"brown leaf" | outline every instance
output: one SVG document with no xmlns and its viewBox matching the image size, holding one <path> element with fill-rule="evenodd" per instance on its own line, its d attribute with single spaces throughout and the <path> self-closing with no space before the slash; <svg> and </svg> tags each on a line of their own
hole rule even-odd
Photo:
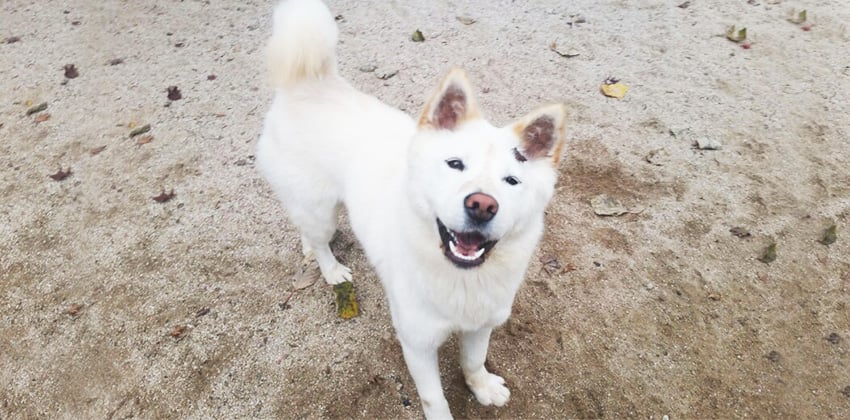
<svg viewBox="0 0 850 420">
<path fill-rule="evenodd" d="M 169 86 L 167 89 L 167 95 L 168 99 L 173 101 L 182 99 L 182 95 L 178 87 L 176 86 Z"/>
<path fill-rule="evenodd" d="M 63 171 L 61 167 L 60 167 L 59 171 L 53 174 L 49 175 L 50 178 L 56 181 L 61 181 L 63 180 L 72 174 L 72 171 L 70 167 L 66 170 Z"/>
<path fill-rule="evenodd" d="M 79 76 L 79 73 L 77 69 L 74 64 L 67 64 L 63 67 L 64 71 L 64 76 L 69 79 L 71 79 L 75 78 Z"/>
<path fill-rule="evenodd" d="M 90 154 L 93 156 L 98 154 L 105 150 L 106 146 L 104 145 L 105 146 L 101 146 L 93 148 L 90 150 Z"/>
<path fill-rule="evenodd" d="M 691 3 L 690 1 L 685 1 L 677 6 L 678 8 L 685 9 L 689 7 Z"/>
<path fill-rule="evenodd" d="M 118 65 L 124 63 L 124 59 L 122 58 L 115 58 L 110 60 L 109 59 L 108 63 L 111 67 L 112 66 Z"/>
<path fill-rule="evenodd" d="M 217 76 L 213 74 L 211 74 L 207 76 L 207 80 L 211 81 L 216 80 Z"/>
<path fill-rule="evenodd" d="M 164 203 L 170 201 L 177 194 L 175 194 L 173 189 L 168 193 L 167 193 L 163 190 L 159 195 L 152 197 L 153 200 L 159 203 Z"/>
<path fill-rule="evenodd" d="M 34 119 L 34 121 L 37 123 L 45 122 L 46 121 L 50 118 L 50 114 L 48 113 L 38 114 Z"/>
<path fill-rule="evenodd" d="M 74 317 L 78 315 L 83 307 L 83 305 L 81 304 L 74 304 L 69 307 L 69 309 L 65 312 L 69 315 Z"/>
<path fill-rule="evenodd" d="M 184 337 L 187 331 L 187 326 L 177 325 L 175 326 L 174 326 L 170 333 L 170 336 L 176 339 L 180 339 L 180 338 Z"/>
<path fill-rule="evenodd" d="M 733 227 L 730 231 L 733 235 L 739 238 L 746 238 L 751 237 L 751 233 L 746 229 L 742 227 Z"/>
<path fill-rule="evenodd" d="M 21 38 L 17 36 L 9 36 L 11 37 L 7 37 L 4 41 L 6 44 L 10 44 L 18 42 L 22 39 Z"/>
<path fill-rule="evenodd" d="M 138 145 L 142 145 L 150 143 L 152 140 L 153 142 L 153 136 L 151 135 L 144 135 L 146 136 L 139 137 L 136 142 L 137 142 Z"/>
</svg>

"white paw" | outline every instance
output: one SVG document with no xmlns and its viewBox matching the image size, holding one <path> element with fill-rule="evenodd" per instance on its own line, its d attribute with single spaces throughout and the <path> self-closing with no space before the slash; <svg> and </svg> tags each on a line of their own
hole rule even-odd
<svg viewBox="0 0 850 420">
<path fill-rule="evenodd" d="M 349 283 L 352 279 L 351 269 L 344 265 L 337 263 L 332 270 L 328 270 L 327 274 L 324 270 L 322 273 L 326 281 L 330 285 L 334 285 L 349 281 Z"/>
<path fill-rule="evenodd" d="M 504 379 L 497 375 L 491 374 L 482 368 L 477 372 L 467 376 L 466 383 L 473 392 L 480 404 L 487 405 L 503 406 L 508 400 L 510 396 L 510 392 L 505 383 Z"/>
</svg>

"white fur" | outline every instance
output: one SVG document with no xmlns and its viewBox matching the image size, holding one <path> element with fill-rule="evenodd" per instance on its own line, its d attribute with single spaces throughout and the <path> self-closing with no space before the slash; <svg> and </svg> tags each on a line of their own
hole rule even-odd
<svg viewBox="0 0 850 420">
<path fill-rule="evenodd" d="M 461 364 L 468 384 L 481 404 L 505 405 L 510 394 L 502 379 L 484 369 L 490 331 L 508 318 L 515 295 L 543 229 L 543 212 L 552 194 L 557 175 L 550 158 L 518 162 L 511 150 L 523 145 L 512 126 L 498 128 L 479 118 L 472 118 L 451 131 L 421 127 L 413 118 L 353 88 L 337 74 L 334 47 L 338 33 L 331 14 L 319 0 L 288 0 L 277 7 L 274 16 L 275 27 L 268 49 L 272 77 L 278 88 L 257 147 L 257 164 L 285 206 L 289 219 L 300 229 L 305 256 L 314 255 L 329 285 L 351 280 L 351 271 L 336 260 L 328 245 L 336 228 L 338 204 L 346 205 L 352 228 L 381 279 L 387 295 L 396 331 L 427 418 L 448 418 L 452 417 L 442 390 L 437 362 L 437 349 L 453 331 L 461 333 Z M 499 240 L 482 265 L 467 269 L 458 268 L 444 256 L 436 222 L 438 217 L 451 229 L 461 231 L 467 223 L 463 200 L 471 192 L 484 192 L 499 201 L 499 212 L 482 231 Z M 447 167 L 446 159 L 461 158 L 467 167 L 462 172 Z M 522 183 L 510 186 L 504 178 L 512 174 Z M 555 116 L 560 122 L 562 109 L 559 105 Z M 456 70 L 449 77 L 463 77 Z"/>
</svg>

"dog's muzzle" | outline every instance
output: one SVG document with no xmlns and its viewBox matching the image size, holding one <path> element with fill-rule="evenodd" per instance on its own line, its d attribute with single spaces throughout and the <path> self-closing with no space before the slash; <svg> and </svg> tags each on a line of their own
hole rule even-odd
<svg viewBox="0 0 850 420">
<path fill-rule="evenodd" d="M 472 268 L 482 264 L 485 260 L 489 252 L 496 244 L 498 240 L 488 240 L 480 231 L 473 231 L 457 232 L 446 227 L 439 219 L 436 220 L 444 254 L 452 263 L 461 268 Z"/>
</svg>

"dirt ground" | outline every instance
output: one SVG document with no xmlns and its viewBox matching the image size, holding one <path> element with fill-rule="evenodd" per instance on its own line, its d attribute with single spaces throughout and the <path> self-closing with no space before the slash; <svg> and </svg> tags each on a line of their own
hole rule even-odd
<svg viewBox="0 0 850 420">
<path fill-rule="evenodd" d="M 453 65 L 466 68 L 492 121 L 503 125 L 544 103 L 563 101 L 570 108 L 569 140 L 557 192 L 548 212 L 546 234 L 507 324 L 494 333 L 488 364 L 510 384 L 513 396 L 505 408 L 480 407 L 463 383 L 454 339 L 440 351 L 445 389 L 455 416 L 475 418 L 850 418 L 850 234 L 847 229 L 850 210 L 850 59 L 848 55 L 850 8 L 843 0 L 803 1 L 682 1 L 331 1 L 330 8 L 339 15 L 341 71 L 353 84 L 414 115 L 446 69 Z M 272 93 L 265 80 L 261 47 L 270 31 L 272 1 L 3 0 L 0 4 L 0 406 L 0 418 L 420 418 L 421 409 L 394 335 L 381 286 L 347 226 L 333 243 L 343 262 L 353 267 L 362 316 L 350 321 L 336 319 L 331 289 L 316 285 L 288 297 L 300 256 L 297 234 L 253 165 L 253 148 Z M 615 217 L 595 216 L 589 200 L 606 193 L 637 212 Z M 623 100 L 603 97 L 598 87 L 609 76 L 631 87 Z M 730 24 L 748 28 L 749 50 L 724 38 L 725 28 Z M 810 31 L 785 19 L 790 8 L 807 9 Z M 829 226 L 837 225 L 837 241 L 829 246 L 817 242 Z M 127 138 L 132 126 L 147 125 L 153 138 Z M 757 260 L 769 244 L 776 243 L 776 260 L 768 264 Z M 692 142 L 709 139 L 723 144 L 720 150 L 698 150 Z M 170 102 L 165 89 L 177 85 L 183 98 Z M 550 50 L 551 43 L 579 55 L 566 58 Z M 71 167 L 71 175 L 59 182 L 47 176 Z M 174 198 L 161 204 L 151 198 L 173 189 Z M 64 65 L 74 64 L 79 76 L 65 80 Z M 26 116 L 29 106 L 47 102 L 47 110 Z M 421 29 L 426 42 L 410 42 L 413 30 Z"/>
</svg>

